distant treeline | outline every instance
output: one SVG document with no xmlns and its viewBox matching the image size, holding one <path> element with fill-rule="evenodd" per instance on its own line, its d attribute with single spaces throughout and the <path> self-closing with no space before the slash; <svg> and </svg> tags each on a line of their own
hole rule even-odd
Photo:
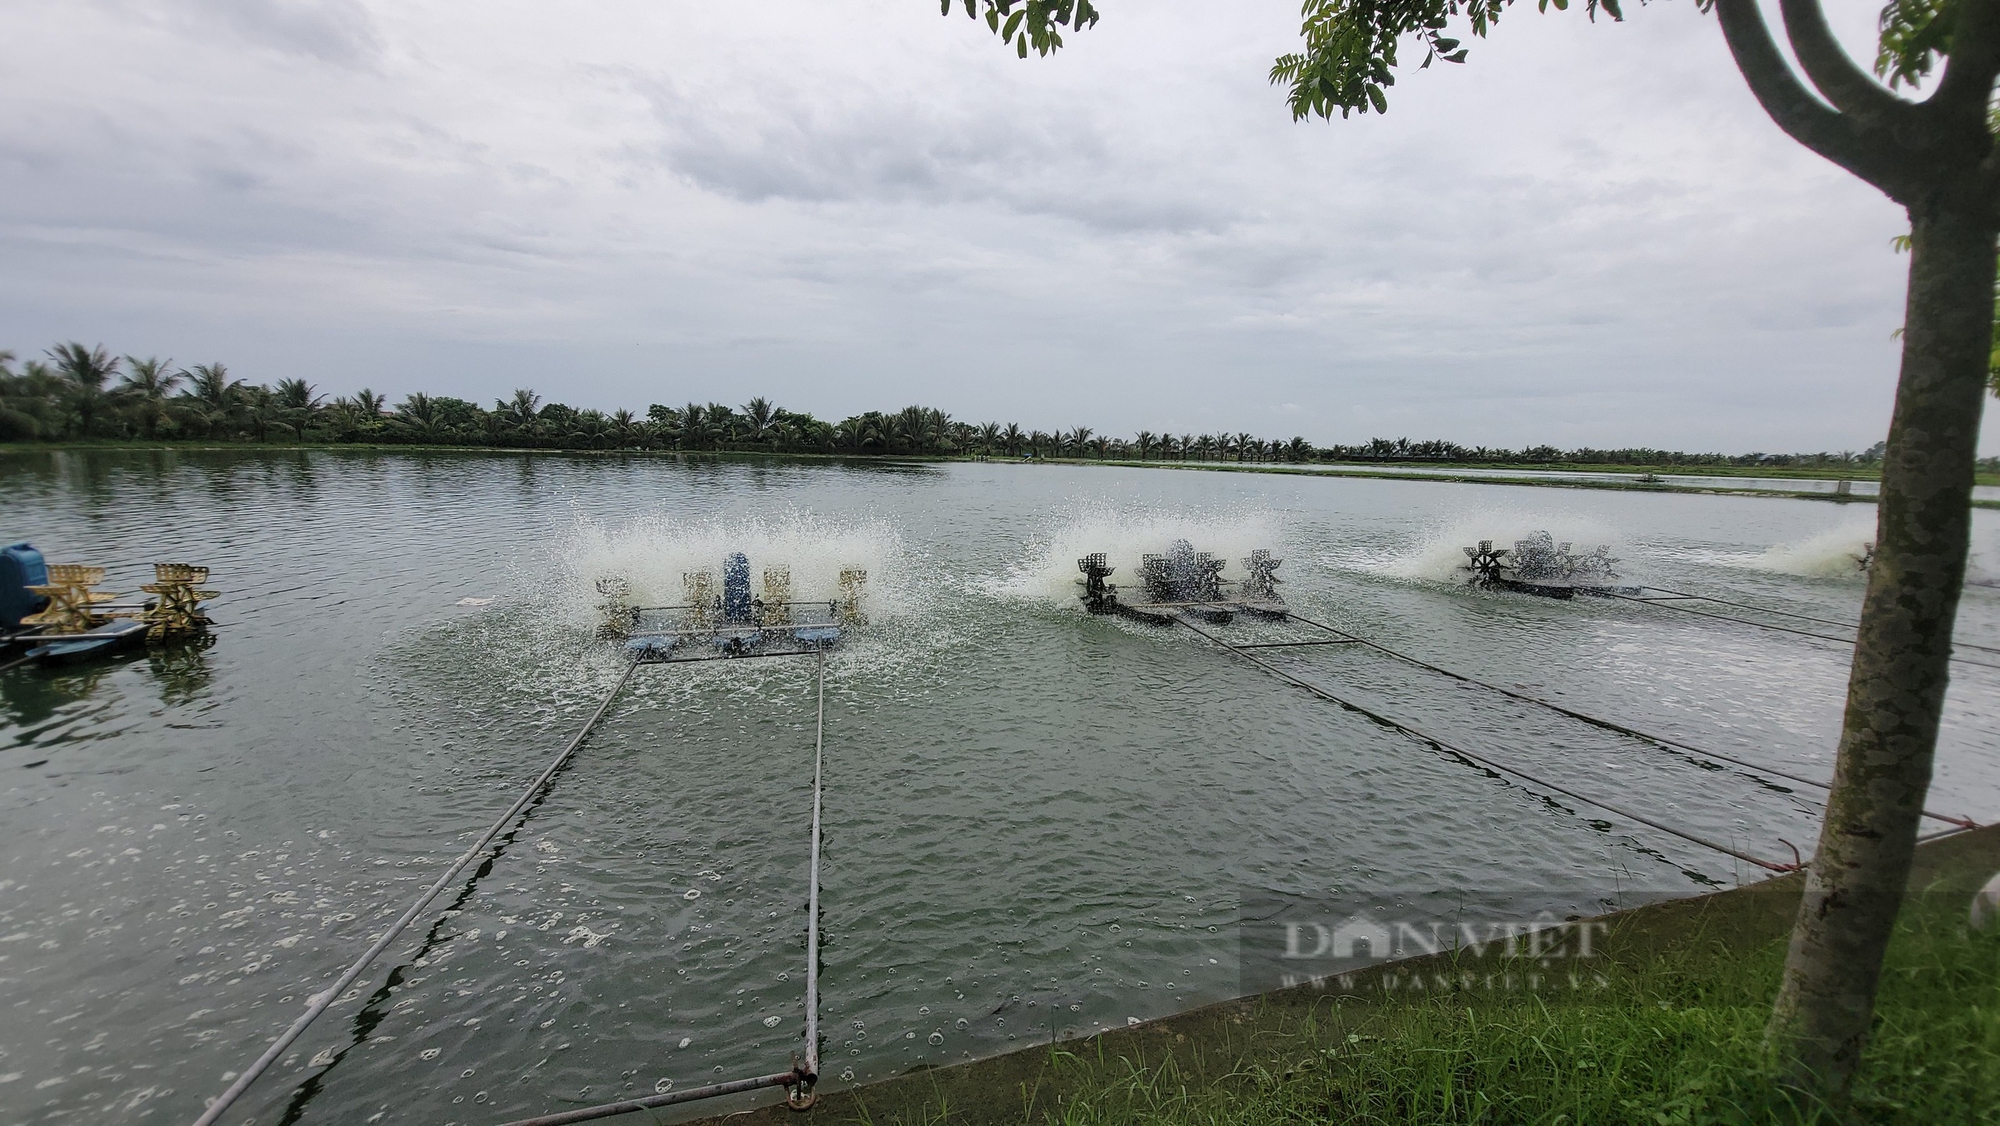
<svg viewBox="0 0 2000 1126">
<path fill-rule="evenodd" d="M 1567 464 L 1607 464 L 1641 466 L 1858 467 L 1879 463 L 1882 444 L 1862 452 L 1798 454 L 1695 454 L 1651 449 L 1560 449 L 1546 445 L 1518 451 L 1445 442 L 1375 439 L 1363 445 L 1317 446 L 1302 437 L 1266 439 L 1247 433 L 1105 435 L 1083 426 L 1045 431 L 1013 424 L 961 422 L 940 410 L 913 405 L 894 412 L 868 411 L 833 423 L 756 398 L 737 408 L 718 403 L 651 406 L 645 415 L 574 408 L 523 389 L 487 408 L 453 397 L 413 393 L 394 406 L 368 389 L 329 400 L 301 378 L 269 386 L 232 379 L 221 362 L 176 369 L 168 359 L 111 356 L 104 348 L 65 342 L 15 369 L 13 353 L 0 351 L 0 441 L 122 439 L 268 442 L 272 440 L 566 449 L 807 452 L 867 455 L 964 455 L 1196 461 Z"/>
</svg>

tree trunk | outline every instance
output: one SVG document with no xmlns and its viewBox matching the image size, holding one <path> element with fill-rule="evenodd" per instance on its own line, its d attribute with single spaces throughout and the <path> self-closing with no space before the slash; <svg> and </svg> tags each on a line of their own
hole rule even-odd
<svg viewBox="0 0 2000 1126">
<path fill-rule="evenodd" d="M 1852 666 L 1833 787 L 1789 949 L 1782 986 L 1767 1033 L 1767 1044 L 1782 1081 L 1836 1107 L 1844 1105 L 1864 1047 L 1884 955 L 1906 887 L 1948 679 L 1952 632 L 1968 551 L 1974 466 L 1994 316 L 1995 231 L 1989 208 L 1974 200 L 1932 197 L 1910 207 L 1913 240 L 1901 370 L 1880 488 L 1877 538 Z"/>
</svg>

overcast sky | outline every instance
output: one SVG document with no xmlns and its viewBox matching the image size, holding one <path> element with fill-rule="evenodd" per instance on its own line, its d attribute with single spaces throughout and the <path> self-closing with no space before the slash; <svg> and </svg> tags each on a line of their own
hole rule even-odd
<svg viewBox="0 0 2000 1126">
<path fill-rule="evenodd" d="M 1906 225 L 1899 208 L 1779 134 L 1745 92 L 1713 22 L 1687 0 L 1652 3 L 1621 24 L 1518 9 L 1461 65 L 1404 72 L 1387 116 L 1295 124 L 1266 72 L 1297 40 L 1297 1 L 1102 0 L 1103 21 L 1050 59 L 1017 60 L 963 15 L 942 19 L 933 0 L 564 0 L 1 0 L 0 345 L 27 357 L 67 338 L 189 362 L 220 360 L 254 382 L 302 375 L 327 392 L 429 390 L 488 402 L 518 387 L 599 409 L 765 396 L 828 418 L 920 401 L 967 419 L 1128 432 L 1241 430 L 1333 442 L 1402 435 L 1490 445 L 1637 445 L 1737 451 L 1866 448 L 1886 433 L 1906 263 L 1888 244 Z M 1844 29 L 1863 45 L 1877 3 L 1829 0 Z"/>
</svg>

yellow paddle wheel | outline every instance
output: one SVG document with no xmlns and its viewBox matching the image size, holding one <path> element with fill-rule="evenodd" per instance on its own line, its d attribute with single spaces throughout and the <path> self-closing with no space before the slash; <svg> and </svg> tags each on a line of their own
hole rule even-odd
<svg viewBox="0 0 2000 1126">
<path fill-rule="evenodd" d="M 155 597 L 147 603 L 142 619 L 148 625 L 148 641 L 182 640 L 206 634 L 211 623 L 201 602 L 218 597 L 218 591 L 197 589 L 197 584 L 207 582 L 210 568 L 182 563 L 154 563 L 156 582 L 141 585 L 142 591 Z"/>
<path fill-rule="evenodd" d="M 48 599 L 48 605 L 38 612 L 21 618 L 21 625 L 40 627 L 45 634 L 72 634 L 83 633 L 109 622 L 113 615 L 98 611 L 95 606 L 115 600 L 116 594 L 91 589 L 105 579 L 106 568 L 73 564 L 47 564 L 48 583 L 26 587 L 30 592 Z"/>
</svg>

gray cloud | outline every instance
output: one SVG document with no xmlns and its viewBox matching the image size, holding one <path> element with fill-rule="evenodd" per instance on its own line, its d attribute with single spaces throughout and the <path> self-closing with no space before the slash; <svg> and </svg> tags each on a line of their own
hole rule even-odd
<svg viewBox="0 0 2000 1126">
<path fill-rule="evenodd" d="M 1365 439 L 1371 427 L 1485 443 L 1643 444 L 1738 448 L 1867 446 L 1885 428 L 1904 267 L 1885 246 L 1903 222 L 1895 207 L 1781 137 L 1748 100 L 1711 23 L 1686 4 L 1640 9 L 1622 26 L 1521 13 L 1465 65 L 1407 75 L 1388 117 L 1294 125 L 1262 74 L 1295 33 L 1291 6 L 1251 7 L 1224 27 L 1191 0 L 1121 4 L 1057 58 L 1021 62 L 999 52 L 980 28 L 919 3 L 853 7 L 780 0 L 747 22 L 732 8 L 616 0 L 556 8 L 531 0 L 491 0 L 474 12 L 442 0 L 218 0 L 103 3 L 0 10 L 16 63 L 0 75 L 0 201 L 0 346 L 30 352 L 70 335 L 128 350 L 223 358 L 252 379 L 305 375 L 331 390 L 428 388 L 485 400 L 521 384 L 602 407 L 763 394 L 826 414 L 920 400 L 969 416 L 1125 430 L 1172 425 L 1301 431 L 1321 441 Z"/>
</svg>

